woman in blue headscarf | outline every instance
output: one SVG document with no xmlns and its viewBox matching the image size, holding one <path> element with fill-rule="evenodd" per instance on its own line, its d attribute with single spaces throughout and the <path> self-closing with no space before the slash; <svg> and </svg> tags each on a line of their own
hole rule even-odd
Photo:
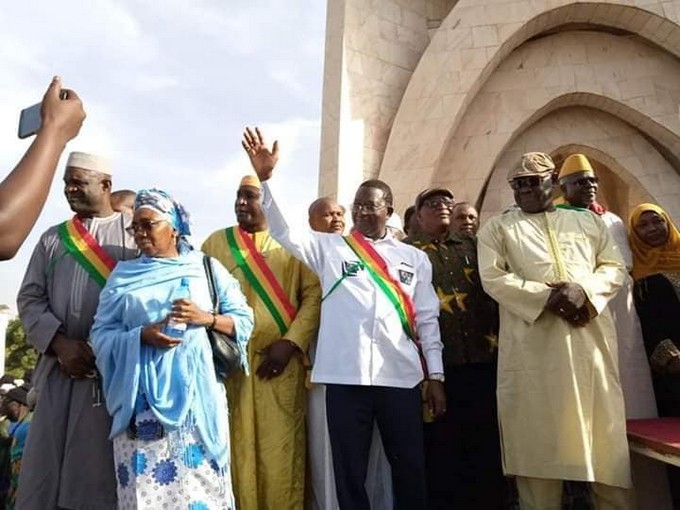
<svg viewBox="0 0 680 510">
<path fill-rule="evenodd" d="M 253 328 L 253 316 L 237 281 L 215 260 L 211 260 L 220 307 L 214 314 L 202 253 L 193 251 L 186 238 L 190 234 L 188 216 L 182 206 L 161 190 L 151 189 L 137 193 L 133 220 L 129 228 L 142 254 L 138 259 L 118 263 L 102 292 L 91 336 L 98 368 L 101 373 L 106 406 L 113 419 L 111 437 L 113 441 L 119 508 L 148 508 L 235 509 L 229 469 L 229 434 L 227 404 L 223 385 L 216 377 L 206 326 L 236 339 L 241 355 L 243 369 L 247 371 L 246 343 Z M 167 320 L 186 325 L 186 331 L 178 338 L 166 334 Z M 189 297 L 175 299 L 180 286 L 188 287 Z"/>
</svg>

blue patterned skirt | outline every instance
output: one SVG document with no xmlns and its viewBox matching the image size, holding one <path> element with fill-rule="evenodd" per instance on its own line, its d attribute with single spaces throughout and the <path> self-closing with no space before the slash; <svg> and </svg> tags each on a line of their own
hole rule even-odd
<svg viewBox="0 0 680 510">
<path fill-rule="evenodd" d="M 215 462 L 208 457 L 195 427 L 189 427 L 155 439 L 130 438 L 125 432 L 113 439 L 114 455 L 117 481 L 118 509 L 144 509 L 233 510 L 235 506 L 229 468 L 220 469 Z M 137 414 L 135 421 L 140 436 L 145 437 L 144 431 L 160 429 L 160 425 L 149 410 Z"/>
</svg>

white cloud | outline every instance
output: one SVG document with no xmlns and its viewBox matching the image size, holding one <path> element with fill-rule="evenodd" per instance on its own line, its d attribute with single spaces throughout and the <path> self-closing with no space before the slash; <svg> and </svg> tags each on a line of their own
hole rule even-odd
<svg viewBox="0 0 680 510">
<path fill-rule="evenodd" d="M 298 75 L 296 71 L 284 65 L 276 66 L 270 71 L 270 75 L 273 81 L 288 90 L 292 93 L 306 100 L 309 97 L 305 85 Z"/>
<path fill-rule="evenodd" d="M 173 76 L 153 75 L 139 75 L 134 85 L 137 90 L 144 93 L 151 92 L 157 92 L 161 90 L 174 88 L 179 85 L 179 79 Z"/>
<path fill-rule="evenodd" d="M 307 207 L 317 196 L 317 182 L 320 130 L 320 122 L 316 119 L 293 118 L 278 122 L 265 122 L 259 126 L 267 144 L 271 147 L 275 139 L 279 141 L 280 157 L 275 173 L 278 186 L 285 194 L 286 209 L 293 221 L 300 221 L 305 218 Z M 248 157 L 242 149 L 239 136 L 234 138 L 235 150 L 228 155 L 225 161 L 218 169 L 204 173 L 200 180 L 199 192 L 195 194 L 187 189 L 185 194 L 189 200 L 199 198 L 203 205 L 200 215 L 195 218 L 195 237 L 200 240 L 214 230 L 235 222 L 233 206 L 239 182 L 244 175 L 253 173 Z M 215 215 L 214 211 L 220 211 L 219 217 Z M 208 229 L 204 228 L 213 225 Z"/>
<path fill-rule="evenodd" d="M 320 126 L 320 121 L 315 119 L 292 118 L 279 122 L 267 122 L 257 125 L 263 136 L 266 145 L 272 147 L 274 140 L 278 141 L 280 150 L 279 161 L 276 171 L 277 174 L 284 173 L 296 159 L 299 150 L 307 152 L 310 150 L 309 144 L 310 140 L 317 143 L 312 149 L 318 152 L 318 141 Z M 241 137 L 237 137 L 240 149 L 238 154 L 233 154 L 223 167 L 203 178 L 203 183 L 208 186 L 212 185 L 213 181 L 225 183 L 233 182 L 235 176 L 240 176 L 246 173 L 251 173 L 249 159 L 240 146 Z M 257 127 L 253 125 L 247 127 Z"/>
<path fill-rule="evenodd" d="M 250 167 L 239 143 L 243 126 L 259 123 L 268 137 L 280 139 L 282 152 L 276 180 L 281 205 L 293 221 L 303 221 L 308 203 L 316 197 L 319 151 L 320 115 L 326 2 L 315 0 L 228 0 L 166 0 L 162 2 L 123 0 L 107 0 L 89 3 L 64 0 L 57 2 L 22 2 L 0 12 L 0 69 L 0 138 L 4 145 L 0 155 L 0 178 L 14 166 L 31 142 L 16 139 L 19 110 L 39 101 L 53 74 L 61 74 L 66 85 L 75 89 L 83 99 L 88 116 L 79 136 L 66 150 L 101 152 L 111 158 L 114 169 L 114 188 L 162 187 L 178 197 L 193 215 L 196 245 L 211 231 L 234 223 L 233 206 L 237 181 Z M 0 264 L 0 303 L 14 304 L 16 291 L 38 236 L 48 227 L 71 216 L 63 197 L 61 179 L 63 156 L 47 204 L 34 230 L 15 260 Z"/>
<path fill-rule="evenodd" d="M 105 105 L 96 103 L 87 105 L 88 116 L 85 121 L 77 138 L 72 141 L 69 145 L 69 151 L 81 151 L 88 152 L 100 155 L 110 159 L 117 153 L 120 145 L 114 130 L 115 122 L 114 118 L 115 116 Z M 97 119 L 96 123 L 90 119 Z"/>
<path fill-rule="evenodd" d="M 38 73 L 45 72 L 45 64 L 40 60 L 41 54 L 33 45 L 23 43 L 21 39 L 9 33 L 3 36 L 3 43 L 0 47 L 0 60 L 6 66 L 11 68 L 20 67 L 34 73 Z M 9 73 L 3 73 L 2 80 L 3 84 L 11 84 L 18 85 L 21 81 L 19 76 Z"/>
</svg>

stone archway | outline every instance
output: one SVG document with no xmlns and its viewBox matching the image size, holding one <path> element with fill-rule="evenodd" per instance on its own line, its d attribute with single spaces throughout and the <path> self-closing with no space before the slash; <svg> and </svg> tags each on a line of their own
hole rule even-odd
<svg viewBox="0 0 680 510">
<path fill-rule="evenodd" d="M 524 152 L 539 150 L 557 155 L 559 160 L 568 154 L 581 152 L 601 163 L 606 170 L 612 173 L 610 181 L 612 189 L 606 190 L 607 185 L 603 182 L 602 193 L 616 199 L 618 212 L 623 217 L 627 216 L 629 210 L 640 202 L 653 201 L 660 203 L 674 218 L 680 218 L 680 208 L 676 198 L 680 193 L 680 176 L 654 145 L 647 140 L 638 130 L 611 113 L 588 107 L 575 105 L 551 111 L 524 129 L 498 155 L 495 165 L 478 202 L 483 220 L 504 210 L 515 201 L 506 180 L 507 172 Z"/>
<path fill-rule="evenodd" d="M 478 199 L 496 158 L 515 135 L 546 113 L 545 109 L 559 108 L 571 104 L 587 104 L 613 113 L 637 128 L 645 137 L 659 142 L 659 149 L 676 169 L 680 169 L 676 154 L 680 154 L 680 122 L 676 113 L 680 92 L 680 67 L 677 60 L 680 28 L 650 3 L 644 10 L 627 2 L 550 2 L 551 8 L 540 12 L 537 1 L 521 15 L 514 11 L 507 19 L 524 19 L 507 24 L 494 17 L 491 6 L 480 0 L 475 7 L 462 0 L 454 8 L 433 38 L 411 79 L 391 129 L 379 176 L 393 186 L 398 207 L 402 208 L 412 201 L 418 190 L 413 184 L 454 186 L 462 191 L 462 197 L 471 201 Z M 552 51 L 552 57 L 565 60 L 557 63 L 540 61 L 545 51 Z M 646 62 L 658 66 L 654 71 L 633 63 L 643 55 Z M 474 34 L 478 35 L 481 50 L 475 48 Z M 480 29 L 494 23 L 494 30 Z M 598 45 L 607 49 L 599 53 L 595 49 Z M 481 44 L 485 32 L 488 44 Z"/>
<path fill-rule="evenodd" d="M 604 0 L 596 1 L 552 0 L 415 0 L 411 2 L 384 0 L 368 3 L 361 0 L 340 0 L 329 3 L 320 189 L 324 194 L 337 193 L 344 200 L 361 180 L 379 176 L 393 186 L 397 207 L 402 210 L 422 187 L 441 183 L 456 188 L 462 198 L 475 202 L 490 185 L 490 176 L 516 137 L 551 112 L 571 106 L 582 105 L 607 112 L 633 127 L 655 150 L 654 160 L 660 157 L 658 168 L 611 152 L 611 156 L 638 176 L 653 199 L 663 203 L 680 203 L 680 195 L 671 198 L 667 165 L 680 172 L 680 58 L 680 0 Z M 578 138 L 560 142 L 590 144 L 588 136 L 582 133 Z"/>
<path fill-rule="evenodd" d="M 676 97 L 680 99 L 680 65 L 676 58 L 655 46 L 650 46 L 637 38 L 623 38 L 607 33 L 580 30 L 576 32 L 558 32 L 524 44 L 511 53 L 490 76 L 470 105 L 450 137 L 439 160 L 428 176 L 426 169 L 418 168 L 411 172 L 405 171 L 412 161 L 418 161 L 419 152 L 410 153 L 403 162 L 405 168 L 393 174 L 386 171 L 380 176 L 395 187 L 398 207 L 411 202 L 418 191 L 411 183 L 426 180 L 422 187 L 429 184 L 455 187 L 458 196 L 472 202 L 478 201 L 492 170 L 498 166 L 500 157 L 519 135 L 542 118 L 557 110 L 580 105 L 608 113 L 618 118 L 656 146 L 657 151 L 666 161 L 658 164 L 680 170 L 680 163 L 676 155 L 680 153 L 680 125 L 676 117 L 660 114 L 677 108 Z M 644 173 L 654 173 L 661 168 L 623 160 L 623 165 L 632 168 L 655 201 L 673 204 L 668 196 L 667 175 L 662 186 L 657 175 L 645 177 Z M 586 143 L 596 135 L 593 126 L 589 132 L 570 131 L 571 139 L 561 139 L 560 143 Z M 432 138 L 437 137 L 437 131 L 427 131 L 417 135 Z M 613 147 L 615 158 L 625 158 L 629 155 Z M 548 139 L 546 147 L 534 147 L 530 150 L 548 150 L 555 145 Z M 680 215 L 680 210 L 674 205 L 674 215 Z"/>
</svg>

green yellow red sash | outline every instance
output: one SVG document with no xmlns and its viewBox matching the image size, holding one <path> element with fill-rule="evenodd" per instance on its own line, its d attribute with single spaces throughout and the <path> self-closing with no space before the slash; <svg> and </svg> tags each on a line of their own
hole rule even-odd
<svg viewBox="0 0 680 510">
<path fill-rule="evenodd" d="M 286 333 L 295 316 L 297 311 L 292 304 L 264 258 L 258 251 L 251 237 L 241 227 L 230 227 L 225 230 L 228 245 L 237 264 L 270 313 L 279 328 L 282 335 Z"/>
<path fill-rule="evenodd" d="M 413 302 L 410 296 L 405 293 L 399 282 L 392 277 L 388 270 L 386 262 L 361 233 L 355 230 L 348 236 L 344 236 L 343 239 L 359 258 L 370 275 L 394 307 L 400 319 L 404 333 L 416 344 L 424 371 L 427 376 L 427 367 L 417 335 L 415 321 L 415 314 Z"/>
<path fill-rule="evenodd" d="M 75 216 L 70 220 L 66 221 L 59 225 L 58 230 L 60 238 L 64 244 L 65 248 L 99 285 L 103 287 L 108 277 L 115 266 L 116 262 L 108 253 L 104 251 L 97 241 L 87 230 L 79 218 Z"/>
</svg>

